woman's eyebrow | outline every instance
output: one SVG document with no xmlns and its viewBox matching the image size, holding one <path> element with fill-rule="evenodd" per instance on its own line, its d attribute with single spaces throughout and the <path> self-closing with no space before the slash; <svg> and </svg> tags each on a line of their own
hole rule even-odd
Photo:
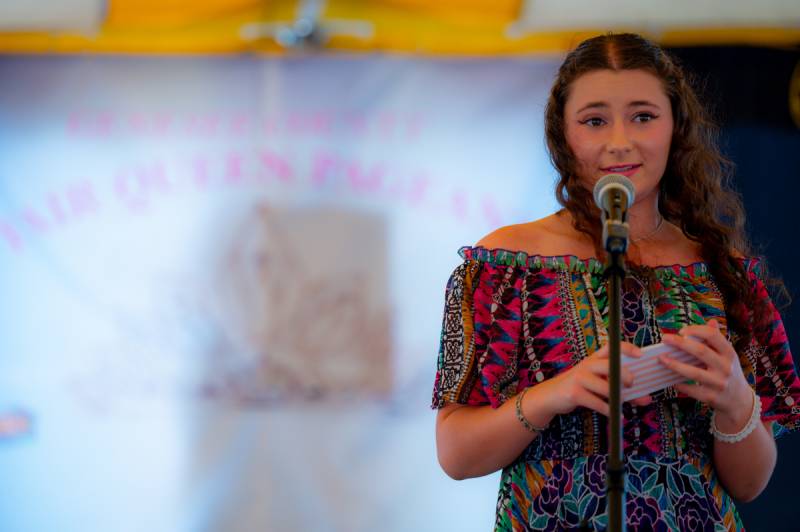
<svg viewBox="0 0 800 532">
<path fill-rule="evenodd" d="M 609 107 L 608 103 L 600 101 L 596 102 L 593 102 L 589 103 L 578 110 L 576 113 L 580 113 L 588 109 L 597 108 L 604 108 Z"/>
<path fill-rule="evenodd" d="M 575 112 L 580 113 L 588 109 L 605 108 L 609 107 L 609 104 L 607 102 L 598 101 L 594 102 L 590 102 Z M 636 100 L 627 104 L 627 107 L 633 107 L 648 106 L 660 109 L 660 106 L 648 100 Z"/>
<path fill-rule="evenodd" d="M 628 107 L 649 106 L 661 109 L 658 105 L 650 101 L 646 100 L 636 100 L 636 101 L 629 102 Z"/>
</svg>

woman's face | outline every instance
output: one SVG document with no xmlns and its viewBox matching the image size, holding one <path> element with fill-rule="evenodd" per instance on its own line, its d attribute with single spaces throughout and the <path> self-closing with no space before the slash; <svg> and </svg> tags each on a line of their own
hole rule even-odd
<svg viewBox="0 0 800 532">
<path fill-rule="evenodd" d="M 586 73 L 574 80 L 570 87 L 564 110 L 566 140 L 577 160 L 579 177 L 590 190 L 602 176 L 611 173 L 626 175 L 634 183 L 637 203 L 657 193 L 660 180 L 664 173 L 668 158 L 673 127 L 673 119 L 670 102 L 658 77 L 644 70 L 628 70 L 614 71 L 605 69 Z"/>
</svg>

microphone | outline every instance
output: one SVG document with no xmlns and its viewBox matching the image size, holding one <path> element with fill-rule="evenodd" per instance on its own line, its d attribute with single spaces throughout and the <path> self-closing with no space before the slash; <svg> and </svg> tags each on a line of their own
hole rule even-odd
<svg viewBox="0 0 800 532">
<path fill-rule="evenodd" d="M 627 219 L 627 210 L 633 203 L 635 197 L 634 186 L 630 179 L 620 174 L 609 174 L 602 177 L 596 184 L 593 191 L 595 202 L 602 212 L 602 221 L 603 229 L 602 240 L 604 248 L 611 254 L 623 254 L 627 251 L 629 226 Z"/>
</svg>

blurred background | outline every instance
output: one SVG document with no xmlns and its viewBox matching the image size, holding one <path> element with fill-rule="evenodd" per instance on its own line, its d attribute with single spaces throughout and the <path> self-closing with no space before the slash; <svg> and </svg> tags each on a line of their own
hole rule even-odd
<svg viewBox="0 0 800 532">
<path fill-rule="evenodd" d="M 722 149 L 737 166 L 735 181 L 748 209 L 750 234 L 795 298 L 800 292 L 796 223 L 800 170 L 800 5 L 794 0 L 657 2 L 569 0 L 330 0 L 31 0 L 0 3 L 0 531 L 479 531 L 492 529 L 499 475 L 457 482 L 444 475 L 436 460 L 431 396 L 447 277 L 460 261 L 456 251 L 502 225 L 532 220 L 554 211 L 554 174 L 544 147 L 541 113 L 562 55 L 583 39 L 608 31 L 637 31 L 669 48 L 697 78 L 698 87 L 722 128 Z M 796 504 L 799 439 L 794 434 L 779 440 L 779 463 L 771 484 L 756 502 L 739 506 L 750 530 L 798 530 L 800 511 Z M 800 314 L 794 306 L 783 311 L 791 342 L 800 342 Z"/>
</svg>

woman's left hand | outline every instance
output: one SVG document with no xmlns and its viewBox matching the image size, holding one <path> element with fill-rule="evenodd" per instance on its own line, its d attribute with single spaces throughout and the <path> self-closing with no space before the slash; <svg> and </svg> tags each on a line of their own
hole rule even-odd
<svg viewBox="0 0 800 532">
<path fill-rule="evenodd" d="M 718 322 L 712 319 L 705 325 L 693 325 L 682 328 L 678 335 L 666 334 L 662 339 L 664 343 L 686 351 L 701 361 L 705 367 L 696 367 L 679 361 L 664 355 L 660 357 L 661 362 L 668 368 L 695 382 L 675 385 L 676 390 L 699 401 L 709 404 L 717 413 L 718 419 L 721 415 L 727 421 L 726 425 L 736 426 L 747 421 L 752 408 L 753 393 L 744 376 L 738 355 L 729 341 L 721 334 Z"/>
</svg>

